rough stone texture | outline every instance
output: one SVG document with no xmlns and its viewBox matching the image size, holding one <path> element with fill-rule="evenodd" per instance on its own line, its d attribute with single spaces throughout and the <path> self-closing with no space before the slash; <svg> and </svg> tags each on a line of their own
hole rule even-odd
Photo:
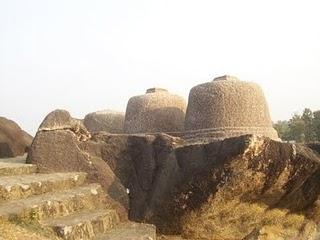
<svg viewBox="0 0 320 240">
<path fill-rule="evenodd" d="M 130 98 L 127 105 L 124 127 L 125 133 L 143 133 L 166 132 L 170 132 L 183 131 L 184 127 L 184 121 L 186 108 L 186 104 L 185 100 L 181 97 L 177 95 L 170 94 L 167 90 L 163 89 L 155 88 L 151 88 L 153 89 L 148 89 L 145 95 L 137 96 Z"/>
<path fill-rule="evenodd" d="M 161 236 L 157 236 L 157 240 L 186 240 L 188 239 L 184 239 L 180 236 L 174 236 L 170 235 L 172 236 L 166 235 L 159 235 Z"/>
<path fill-rule="evenodd" d="M 105 234 L 98 237 L 97 240 L 156 240 L 156 230 L 155 226 L 147 224 L 131 223 L 126 223 L 121 225 L 120 225 L 109 232 Z"/>
<path fill-rule="evenodd" d="M 119 179 L 123 185 L 127 188 L 130 184 L 132 171 L 134 171 L 134 167 L 131 156 L 129 147 L 130 143 L 130 138 L 135 137 L 133 134 L 133 136 L 122 134 L 110 134 L 101 132 L 92 136 L 91 142 L 96 144 L 86 145 L 85 151 L 92 156 L 103 159 L 109 166 L 114 173 Z M 148 136 L 152 138 L 154 136 Z"/>
<path fill-rule="evenodd" d="M 320 142 L 313 142 L 315 143 L 310 143 L 306 144 L 306 146 L 312 149 L 318 153 L 320 154 Z"/>
<path fill-rule="evenodd" d="M 119 223 L 119 218 L 117 212 L 112 209 L 108 209 L 110 206 L 100 185 L 96 184 L 85 184 L 86 173 L 74 173 L 76 172 L 43 174 L 37 173 L 22 175 L 15 175 L 20 171 L 11 171 L 11 176 L 0 177 L 0 226 L 6 221 L 12 221 L 23 226 L 27 226 L 35 232 L 42 232 L 50 235 L 50 239 L 59 239 L 53 235 L 55 232 L 63 240 L 76 240 L 81 239 L 86 240 L 93 239 L 99 234 L 104 233 L 112 228 Z M 23 164 L 19 163 L 10 163 L 13 168 L 20 169 Z M 35 239 L 33 238 L 18 238 L 8 237 L 4 239 Z M 0 238 L 3 236 L 3 231 L 1 231 Z M 0 162 L 0 165 L 9 163 L 5 163 Z"/>
<path fill-rule="evenodd" d="M 181 235 L 186 239 L 234 239 L 282 239 L 309 239 L 316 240 L 318 236 L 317 226 L 320 221 L 320 158 L 316 152 L 304 146 L 274 141 L 269 138 L 252 135 L 248 135 L 220 140 L 200 141 L 188 141 L 165 134 L 142 134 L 130 135 L 101 132 L 94 134 L 86 141 L 79 141 L 72 130 L 39 131 L 31 148 L 29 160 L 39 164 L 40 169 L 54 170 L 57 166 L 78 171 L 88 168 L 87 161 L 92 162 L 98 173 L 91 178 L 102 183 L 106 180 L 99 175 L 104 175 L 104 168 L 117 176 L 112 178 L 129 190 L 129 219 L 138 221 L 156 224 L 160 234 Z M 111 192 L 111 196 L 121 203 L 122 191 Z M 94 171 L 90 169 L 86 171 L 89 175 Z M 106 187 L 110 196 L 110 188 Z"/>
<path fill-rule="evenodd" d="M 6 162 L 1 162 L 0 160 L 0 176 L 18 175 L 22 175 L 34 173 L 37 171 L 37 165 L 27 164 L 12 163 L 5 161 Z"/>
<path fill-rule="evenodd" d="M 264 94 L 260 87 L 254 83 L 241 81 L 234 77 L 230 76 L 217 77 L 211 82 L 198 85 L 192 88 L 189 95 L 189 99 L 185 123 L 185 131 L 197 131 L 199 135 L 203 134 L 202 129 L 206 129 L 204 134 L 210 134 L 219 138 L 224 138 L 248 134 L 252 134 L 263 135 L 274 139 L 278 138 L 277 132 L 273 129 L 268 107 Z"/>
<path fill-rule="evenodd" d="M 53 172 L 66 172 L 70 171 L 85 172 L 88 174 L 88 181 L 100 183 L 108 194 L 108 198 L 121 215 L 122 219 L 126 218 L 128 206 L 128 197 L 125 189 L 119 180 L 114 174 L 106 162 L 100 158 L 89 154 L 85 149 L 89 149 L 100 148 L 99 143 L 90 141 L 91 136 L 83 125 L 71 118 L 69 112 L 58 110 L 49 114 L 40 126 L 32 144 L 27 160 L 28 163 L 32 163 L 38 166 L 39 171 L 44 173 Z"/>
<path fill-rule="evenodd" d="M 39 132 L 54 131 L 64 130 L 72 133 L 76 136 L 79 141 L 87 141 L 91 136 L 83 124 L 81 120 L 73 118 L 71 116 L 69 112 L 64 110 L 58 109 L 57 109 L 48 114 L 41 124 L 38 130 Z"/>
<path fill-rule="evenodd" d="M 47 239 L 46 237 L 53 239 L 76 240 L 87 240 L 96 239 L 101 236 L 109 238 L 111 233 L 112 239 L 123 239 L 131 234 L 131 239 L 149 239 L 155 235 L 155 227 L 145 224 L 131 223 L 127 221 L 120 224 L 120 219 L 117 212 L 110 203 L 100 185 L 95 183 L 89 184 L 85 181 L 87 174 L 82 172 L 55 173 L 45 174 L 33 172 L 25 172 L 25 175 L 20 175 L 21 165 L 30 166 L 29 164 L 22 164 L 20 158 L 17 158 L 17 163 L 12 162 L 8 163 L 9 159 L 0 161 L 0 166 L 5 165 L 18 169 L 10 171 L 4 176 L 0 177 L 0 223 L 1 229 L 0 238 L 9 239 Z M 7 228 L 9 220 L 30 230 L 28 234 L 20 234 L 12 233 L 12 231 L 18 231 L 17 227 L 9 229 Z"/>
<path fill-rule="evenodd" d="M 90 210 L 103 207 L 105 203 L 104 200 L 104 193 L 100 185 L 96 184 L 92 184 L 87 186 L 83 186 L 59 192 L 50 192 L 42 195 L 30 197 L 26 199 L 15 200 L 3 203 L 0 207 L 0 219 L 19 220 L 32 220 L 36 219 L 39 220 L 61 216 L 63 216 L 85 209 Z"/>
<path fill-rule="evenodd" d="M 13 157 L 17 156 L 22 155 L 26 152 L 27 152 L 32 142 L 32 136 L 31 136 L 20 128 L 16 123 L 10 120 L 3 117 L 0 117 L 0 158 L 4 158 Z"/>
<path fill-rule="evenodd" d="M 53 219 L 49 219 L 41 223 L 47 226 L 53 228 L 56 233 L 63 239 L 67 240 L 90 239 L 95 239 L 96 236 L 102 233 L 104 233 L 113 228 L 119 223 L 119 218 L 116 212 L 114 210 L 96 209 L 98 210 L 84 211 L 66 216 Z"/>
<path fill-rule="evenodd" d="M 52 191 L 64 190 L 69 189 L 73 187 L 82 185 L 85 181 L 86 175 L 85 173 L 53 173 L 51 174 L 35 174 L 11 176 L 0 177 L 0 203 L 4 201 L 10 200 L 21 199 L 26 198 L 30 196 L 38 195 Z"/>
<path fill-rule="evenodd" d="M 0 239 L 3 240 L 55 240 L 59 240 L 54 234 L 54 233 L 44 230 L 43 231 L 38 229 L 36 232 L 34 229 L 34 225 L 30 224 L 19 223 L 6 221 L 1 221 L 0 219 Z"/>
<path fill-rule="evenodd" d="M 302 146 L 278 142 L 268 138 L 249 135 L 204 143 L 188 143 L 179 138 L 175 138 L 164 134 L 154 135 L 105 135 L 104 138 L 108 139 L 109 154 L 105 152 L 105 160 L 113 163 L 111 167 L 125 186 L 130 189 L 130 219 L 155 224 L 161 234 L 181 234 L 187 239 L 243 239 L 255 231 L 261 233 L 257 239 L 274 239 L 273 236 L 286 236 L 282 239 L 316 239 L 318 232 L 315 226 L 320 220 L 320 206 L 318 198 L 320 191 L 320 157 L 310 149 Z M 260 238 L 266 231 L 270 234 L 268 238 Z M 115 151 L 110 150 L 113 142 L 116 147 Z M 119 158 L 122 153 L 127 158 Z M 115 157 L 112 161 L 112 155 L 116 152 Z"/>
<path fill-rule="evenodd" d="M 84 119 L 84 124 L 87 129 L 91 132 L 95 132 L 104 131 L 111 133 L 123 133 L 124 131 L 124 117 L 125 119 L 124 113 L 120 112 L 117 112 L 109 110 L 105 110 L 103 111 L 99 111 L 87 114 Z"/>
</svg>

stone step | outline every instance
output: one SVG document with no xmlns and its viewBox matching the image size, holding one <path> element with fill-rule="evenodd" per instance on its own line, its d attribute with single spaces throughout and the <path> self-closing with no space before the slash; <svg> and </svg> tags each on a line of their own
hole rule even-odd
<svg viewBox="0 0 320 240">
<path fill-rule="evenodd" d="M 77 213 L 72 214 L 68 216 L 60 217 L 42 222 L 42 224 L 49 227 L 53 229 L 59 237 L 65 240 L 79 240 L 77 239 L 86 240 L 93 239 L 96 235 L 100 233 L 104 233 L 112 228 L 120 222 L 119 218 L 115 210 L 99 209 L 95 210 L 89 211 L 84 211 Z"/>
<path fill-rule="evenodd" d="M 26 162 L 27 154 L 23 154 L 25 155 L 9 158 L 0 158 L 0 162 L 15 163 L 21 163 L 25 164 Z"/>
<path fill-rule="evenodd" d="M 8 176 L 0 177 L 0 202 L 6 200 L 22 199 L 34 195 L 38 195 L 49 192 L 60 190 L 65 190 L 70 189 L 76 186 L 79 186 L 83 184 L 86 178 L 86 173 L 53 173 L 51 174 L 32 174 L 28 175 Z"/>
<path fill-rule="evenodd" d="M 173 235 L 160 235 L 162 236 L 157 236 L 157 240 L 188 240 L 181 237 L 182 236 Z"/>
<path fill-rule="evenodd" d="M 25 199 L 13 200 L 0 205 L 0 219 L 13 220 L 41 220 L 61 216 L 65 216 L 78 211 L 86 209 L 89 210 L 105 206 L 105 194 L 99 184 L 91 184 L 86 186 L 76 187 L 69 190 L 46 193 L 41 195 L 30 197 Z"/>
<path fill-rule="evenodd" d="M 0 162 L 0 176 L 10 176 L 21 175 L 25 175 L 35 173 L 37 172 L 37 166 L 35 165 L 30 164 L 16 163 Z"/>
<path fill-rule="evenodd" d="M 97 240 L 156 240 L 156 229 L 154 225 L 138 223 L 130 222 L 128 223 L 123 223 L 119 225 L 115 228 L 111 230 L 104 234 L 99 235 L 94 239 Z"/>
</svg>

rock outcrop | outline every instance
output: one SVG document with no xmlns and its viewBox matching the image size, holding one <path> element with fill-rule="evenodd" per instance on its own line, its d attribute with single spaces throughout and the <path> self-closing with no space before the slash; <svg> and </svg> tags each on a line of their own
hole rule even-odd
<svg viewBox="0 0 320 240">
<path fill-rule="evenodd" d="M 241 81 L 234 77 L 226 75 L 215 79 L 211 82 L 198 85 L 194 87 L 190 91 L 185 123 L 185 131 L 194 131 L 205 138 L 209 136 L 222 139 L 247 134 L 253 134 L 265 136 L 278 140 L 277 132 L 273 129 L 268 107 L 264 94 L 260 87 L 254 83 Z"/>
<path fill-rule="evenodd" d="M 140 133 L 170 132 L 183 131 L 184 127 L 184 123 L 186 107 L 186 103 L 184 99 L 178 95 L 170 94 L 167 90 L 158 88 L 152 88 L 147 90 L 145 95 L 137 96 L 130 98 L 128 102 L 126 111 L 124 127 L 125 133 L 131 134 Z"/>
<path fill-rule="evenodd" d="M 119 180 L 114 174 L 106 162 L 100 158 L 89 154 L 84 150 L 94 148 L 100 144 L 90 141 L 91 136 L 81 122 L 72 118 L 68 112 L 63 110 L 55 110 L 48 115 L 41 124 L 32 144 L 26 162 L 38 165 L 38 170 L 45 173 L 56 172 L 63 172 L 74 171 L 85 172 L 89 175 L 87 177 L 90 182 L 99 182 L 111 198 L 110 200 L 121 213 L 123 218 L 127 215 L 128 203 L 127 194 L 125 189 Z"/>
<path fill-rule="evenodd" d="M 318 153 L 320 154 L 320 142 L 312 142 L 314 143 L 310 143 L 306 144 L 306 146 L 312 149 Z"/>
<path fill-rule="evenodd" d="M 86 128 L 87 128 L 89 132 L 96 132 L 103 131 L 111 133 L 119 133 L 119 134 L 124 132 L 124 122 L 125 114 L 121 112 L 117 112 L 109 110 L 105 110 L 103 111 L 99 111 L 87 114 L 84 119 L 84 124 Z"/>
<path fill-rule="evenodd" d="M 112 198 L 124 205 L 124 189 L 127 188 L 129 195 L 129 220 L 145 222 L 155 224 L 160 234 L 179 235 L 186 239 L 222 239 L 244 240 L 273 239 L 305 239 L 316 240 L 319 236 L 317 227 L 320 221 L 320 157 L 316 152 L 302 145 L 279 142 L 266 137 L 251 135 L 245 135 L 222 140 L 198 141 L 189 142 L 167 134 L 139 134 L 135 135 L 113 134 L 102 132 L 93 134 L 90 138 L 78 137 L 72 129 L 44 130 L 40 128 L 36 136 L 29 155 L 29 162 L 36 163 L 43 171 L 61 170 L 86 171 L 89 178 L 102 184 Z"/>
<path fill-rule="evenodd" d="M 20 128 L 15 122 L 10 120 L 3 117 L 0 117 L 0 158 L 7 158 L 19 156 L 25 154 L 28 150 L 32 142 L 32 136 L 27 133 Z"/>
<path fill-rule="evenodd" d="M 92 137 L 98 142 L 104 142 L 104 146 L 99 153 L 108 164 L 121 181 L 124 186 L 130 190 L 130 212 L 129 216 L 131 220 L 153 223 L 158 227 L 159 232 L 167 234 L 181 234 L 187 239 L 241 239 L 268 234 L 270 240 L 274 236 L 287 236 L 283 239 L 290 239 L 309 236 L 316 236 L 317 232 L 314 227 L 317 222 L 317 201 L 320 190 L 319 183 L 320 161 L 318 156 L 310 149 L 302 146 L 279 142 L 266 138 L 249 135 L 206 143 L 197 143 L 191 144 L 180 139 L 165 134 L 143 135 L 123 135 L 101 134 Z"/>
<path fill-rule="evenodd" d="M 274 239 L 279 236 L 285 236 L 281 239 L 317 239 L 317 231 L 320 185 L 320 157 L 310 149 L 302 146 L 278 142 L 268 138 L 249 135 L 207 143 L 189 144 L 180 139 L 163 134 L 152 135 L 121 136 L 111 135 L 103 137 L 109 141 L 108 149 L 109 154 L 105 151 L 105 160 L 110 163 L 112 169 L 126 187 L 130 189 L 130 218 L 133 220 L 152 223 L 156 225 L 160 233 L 171 234 L 181 234 L 187 239 Z M 111 158 L 116 151 L 117 158 Z M 269 238 L 260 238 L 266 234 Z M 112 146 L 116 146 L 113 152 Z"/>
</svg>

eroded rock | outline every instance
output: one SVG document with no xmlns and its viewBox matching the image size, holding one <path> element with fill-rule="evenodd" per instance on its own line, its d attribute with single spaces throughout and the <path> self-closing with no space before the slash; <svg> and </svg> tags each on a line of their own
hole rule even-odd
<svg viewBox="0 0 320 240">
<path fill-rule="evenodd" d="M 127 136 L 127 146 L 122 145 L 126 152 L 128 168 L 121 167 L 119 172 L 118 166 L 126 164 L 119 159 L 114 161 L 112 168 L 123 182 L 130 190 L 130 219 L 138 221 L 147 222 L 156 224 L 160 233 L 171 234 L 181 234 L 188 239 L 243 239 L 258 228 L 260 233 L 269 233 L 265 238 L 260 234 L 258 239 L 273 239 L 277 234 L 282 236 L 286 239 L 297 239 L 307 236 L 317 236 L 317 229 L 312 228 L 318 221 L 320 211 L 318 197 L 320 191 L 319 178 L 320 180 L 319 157 L 310 149 L 302 146 L 279 142 L 263 137 L 248 135 L 207 143 L 189 144 L 180 139 L 163 134 L 156 135 L 143 135 Z M 119 136 L 112 136 L 114 144 Z"/>
<path fill-rule="evenodd" d="M 41 132 L 46 131 L 56 131 L 60 130 L 64 131 L 68 131 L 72 132 L 76 136 L 79 141 L 87 141 L 91 136 L 90 134 L 83 124 L 81 120 L 73 118 L 72 118 L 69 112 L 64 110 L 58 109 L 57 109 L 48 114 L 41 124 L 38 130 L 39 131 Z"/>
<path fill-rule="evenodd" d="M 310 143 L 306 144 L 306 146 L 312 149 L 318 153 L 320 154 L 320 142 L 313 142 L 315 143 Z"/>
<path fill-rule="evenodd" d="M 78 121 L 73 119 L 67 111 L 57 110 L 49 114 L 40 126 L 33 142 L 27 158 L 28 163 L 36 164 L 40 172 L 61 172 L 76 171 L 89 173 L 87 179 L 91 182 L 99 182 L 107 193 L 112 203 L 122 213 L 122 217 L 127 216 L 128 202 L 126 190 L 105 161 L 98 156 L 91 155 L 84 149 L 90 149 L 94 147 L 100 148 L 99 143 L 90 141 L 91 136 L 83 125 Z"/>
<path fill-rule="evenodd" d="M 316 152 L 304 146 L 275 141 L 265 137 L 246 135 L 223 140 L 197 141 L 190 142 L 165 134 L 138 134 L 134 135 L 114 134 L 103 132 L 94 134 L 86 141 L 80 141 L 71 130 L 66 130 L 38 131 L 29 155 L 29 161 L 37 164 L 45 171 L 84 171 L 89 173 L 89 179 L 100 182 L 117 202 L 125 205 L 125 196 L 129 191 L 129 219 L 155 224 L 160 234 L 180 235 L 187 239 L 247 239 L 316 239 L 319 235 L 317 226 L 320 221 L 320 159 Z"/>
<path fill-rule="evenodd" d="M 32 142 L 32 136 L 27 133 L 20 128 L 15 122 L 10 120 L 3 117 L 0 117 L 0 158 L 9 158 L 18 156 L 22 155 L 27 152 Z"/>
</svg>

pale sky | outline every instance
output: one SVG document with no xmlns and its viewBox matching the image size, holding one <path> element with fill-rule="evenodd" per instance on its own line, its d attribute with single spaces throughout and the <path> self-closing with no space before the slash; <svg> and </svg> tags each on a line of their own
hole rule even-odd
<svg viewBox="0 0 320 240">
<path fill-rule="evenodd" d="M 318 0 L 182 0 L 0 0 L 0 115 L 14 120 L 24 129 L 33 135 L 45 116 L 51 111 L 57 108 L 67 109 L 74 117 L 82 118 L 89 112 L 105 109 L 124 111 L 128 100 L 131 96 L 143 94 L 147 88 L 156 86 L 166 88 L 171 92 L 188 97 L 189 90 L 194 86 L 225 74 L 235 75 L 241 79 L 258 83 L 264 89 L 269 105 L 273 121 L 287 119 L 295 112 L 301 112 L 305 106 L 315 110 L 320 110 L 320 4 Z"/>
</svg>

